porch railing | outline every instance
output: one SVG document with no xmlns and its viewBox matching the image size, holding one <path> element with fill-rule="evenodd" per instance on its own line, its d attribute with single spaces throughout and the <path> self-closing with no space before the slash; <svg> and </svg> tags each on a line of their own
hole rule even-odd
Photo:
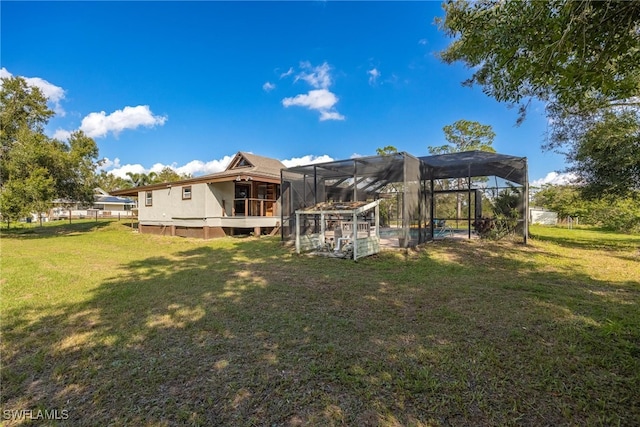
<svg viewBox="0 0 640 427">
<path fill-rule="evenodd" d="M 277 204 L 275 199 L 240 198 L 234 200 L 232 216 L 275 216 L 279 213 L 276 212 Z"/>
</svg>

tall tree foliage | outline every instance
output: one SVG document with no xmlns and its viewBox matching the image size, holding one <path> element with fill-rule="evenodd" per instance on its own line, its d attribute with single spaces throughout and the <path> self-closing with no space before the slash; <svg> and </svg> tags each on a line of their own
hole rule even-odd
<svg viewBox="0 0 640 427">
<path fill-rule="evenodd" d="M 102 170 L 96 177 L 96 185 L 107 192 L 111 192 L 117 190 L 130 188 L 134 185 L 129 180 L 116 176 L 106 171 Z"/>
<path fill-rule="evenodd" d="M 154 182 L 161 183 L 169 182 L 173 182 L 185 179 L 191 178 L 191 174 L 181 174 L 177 172 L 169 166 L 165 166 L 155 177 Z"/>
<path fill-rule="evenodd" d="M 53 114 L 46 104 L 46 99 L 38 89 L 29 87 L 21 77 L 2 78 L 2 86 L 0 90 L 0 120 L 2 124 L 2 132 L 0 136 L 2 147 L 0 162 L 1 171 L 0 192 L 0 212 L 5 220 L 9 221 L 33 212 L 41 213 L 46 211 L 55 198 L 83 202 L 91 202 L 93 195 L 95 169 L 98 150 L 94 141 L 79 131 L 72 134 L 68 142 L 64 142 L 49 138 L 43 132 L 44 126 Z"/>
<path fill-rule="evenodd" d="M 592 198 L 610 194 L 616 195 L 633 194 L 640 191 L 640 124 L 637 114 L 629 111 L 621 112 L 606 111 L 602 115 L 601 120 L 594 123 L 577 139 L 577 143 L 570 153 L 576 164 L 569 169 L 587 184 L 584 188 L 584 195 Z"/>
<path fill-rule="evenodd" d="M 594 199 L 585 198 L 583 193 L 573 186 L 545 185 L 533 196 L 532 204 L 557 212 L 560 218 L 565 218 L 569 217 L 578 218 L 581 224 L 595 225 L 612 230 L 626 232 L 640 232 L 640 205 L 636 202 L 640 194 L 632 195 L 625 197 L 616 197 L 606 196 L 602 198 Z"/>
<path fill-rule="evenodd" d="M 149 172 L 148 174 L 143 172 L 141 173 L 127 172 L 127 177 L 128 175 L 130 181 L 134 187 L 145 186 L 154 183 L 158 175 L 154 172 Z"/>
<path fill-rule="evenodd" d="M 550 133 L 545 148 L 563 150 L 587 187 L 604 182 L 617 182 L 617 185 L 600 186 L 599 190 L 614 194 L 633 193 L 638 181 L 633 182 L 634 174 L 617 167 L 614 174 L 605 168 L 590 168 L 588 173 L 581 173 L 594 158 L 602 165 L 614 165 L 616 160 L 599 157 L 599 151 L 592 143 L 593 129 L 602 123 L 606 127 L 614 126 L 619 116 L 631 121 L 629 132 L 619 136 L 618 141 L 624 140 L 624 145 L 630 147 L 637 143 L 633 136 L 640 127 L 638 113 L 640 106 L 640 2 L 567 0 L 541 1 L 449 1 L 444 4 L 445 17 L 438 21 L 441 30 L 455 39 L 440 55 L 446 63 L 462 62 L 474 71 L 464 85 L 481 85 L 484 92 L 498 100 L 518 106 L 520 111 L 519 121 L 523 120 L 530 102 L 535 98 L 545 102 L 550 124 Z M 627 167 L 637 167 L 637 161 Z"/>
<path fill-rule="evenodd" d="M 25 128 L 36 133 L 42 133 L 44 126 L 55 113 L 46 106 L 47 99 L 38 87 L 29 87 L 24 79 L 20 78 L 1 78 L 0 103 L 0 185 L 7 180 L 7 168 L 12 148 L 18 139 L 18 133 Z"/>
<path fill-rule="evenodd" d="M 376 150 L 376 154 L 380 156 L 381 156 L 391 155 L 399 153 L 396 147 L 391 145 L 386 145 L 388 146 L 377 148 Z"/>
<path fill-rule="evenodd" d="M 191 178 L 190 174 L 180 174 L 167 165 L 158 173 L 153 172 L 145 173 L 141 173 L 127 172 L 127 179 L 116 176 L 104 170 L 99 173 L 96 178 L 97 182 L 97 186 L 108 192 L 116 190 L 129 188 L 158 183 L 162 183 L 173 182 L 185 179 Z"/>
<path fill-rule="evenodd" d="M 428 149 L 431 154 L 443 154 L 452 153 L 475 150 L 491 152 L 495 153 L 495 149 L 491 146 L 495 137 L 495 133 L 490 125 L 484 125 L 476 121 L 472 121 L 461 119 L 450 125 L 443 126 L 443 130 L 447 144 L 440 146 L 429 146 Z"/>
<path fill-rule="evenodd" d="M 440 146 L 429 146 L 428 151 L 434 155 L 455 153 L 459 152 L 476 150 L 496 153 L 492 145 L 495 137 L 495 133 L 490 125 L 485 125 L 478 122 L 461 119 L 449 125 L 443 126 L 443 132 L 448 143 Z M 453 195 L 442 195 L 439 199 L 439 216 L 447 215 L 447 211 L 451 212 L 450 204 L 455 202 L 455 210 L 456 218 L 461 218 L 463 201 L 459 194 Z M 455 180 L 442 180 L 439 185 L 444 189 L 455 189 L 459 190 L 467 188 L 467 184 L 465 179 L 457 179 Z M 474 181 L 481 181 L 485 178 L 474 178 Z"/>
</svg>

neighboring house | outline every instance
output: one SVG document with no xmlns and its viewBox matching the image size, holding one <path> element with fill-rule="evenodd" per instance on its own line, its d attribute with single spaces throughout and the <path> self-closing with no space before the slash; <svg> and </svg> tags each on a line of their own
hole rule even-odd
<svg viewBox="0 0 640 427">
<path fill-rule="evenodd" d="M 67 219 L 71 216 L 73 218 L 92 218 L 96 217 L 109 218 L 122 218 L 135 216 L 136 201 L 128 198 L 113 196 L 99 188 L 94 189 L 94 203 L 90 206 L 85 206 L 81 203 L 58 199 L 53 201 L 53 207 L 49 212 L 47 216 L 50 220 Z"/>
<path fill-rule="evenodd" d="M 281 171 L 285 166 L 278 160 L 243 152 L 238 152 L 223 172 L 174 182 L 155 184 L 111 192 L 117 196 L 138 196 L 138 208 L 139 232 L 146 233 L 188 237 L 211 238 L 250 232 L 257 234 L 272 231 L 280 224 L 280 193 Z"/>
</svg>

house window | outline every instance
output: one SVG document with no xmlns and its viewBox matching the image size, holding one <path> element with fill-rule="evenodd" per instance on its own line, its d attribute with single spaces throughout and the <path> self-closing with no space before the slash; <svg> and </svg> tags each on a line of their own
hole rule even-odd
<svg viewBox="0 0 640 427">
<path fill-rule="evenodd" d="M 185 200 L 190 200 L 192 196 L 192 190 L 191 186 L 186 186 L 182 187 L 182 199 Z"/>
<path fill-rule="evenodd" d="M 152 206 L 152 191 L 147 191 L 145 194 L 145 206 Z"/>
</svg>

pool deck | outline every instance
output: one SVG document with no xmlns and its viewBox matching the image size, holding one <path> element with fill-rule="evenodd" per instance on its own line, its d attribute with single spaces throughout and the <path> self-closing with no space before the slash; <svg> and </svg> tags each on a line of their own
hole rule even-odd
<svg viewBox="0 0 640 427">
<path fill-rule="evenodd" d="M 400 248 L 398 239 L 397 234 L 397 230 L 393 229 L 381 229 L 380 244 L 381 248 L 396 249 Z M 458 230 L 453 230 L 453 234 L 449 236 L 441 237 L 436 237 L 433 241 L 437 241 L 453 239 L 459 240 L 468 239 L 468 229 L 460 229 Z M 479 235 L 473 230 L 471 234 L 471 239 L 478 239 Z M 415 245 L 415 239 L 412 239 L 412 244 Z"/>
</svg>

